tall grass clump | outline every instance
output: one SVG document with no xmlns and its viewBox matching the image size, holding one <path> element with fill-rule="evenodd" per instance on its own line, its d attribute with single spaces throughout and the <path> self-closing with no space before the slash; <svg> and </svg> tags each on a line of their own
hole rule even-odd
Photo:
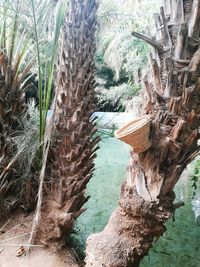
<svg viewBox="0 0 200 267">
<path fill-rule="evenodd" d="M 52 5 L 52 1 L 40 1 L 30 0 L 31 7 L 30 12 L 32 20 L 33 29 L 35 45 L 35 49 L 37 60 L 38 85 L 39 99 L 39 112 L 40 116 L 39 135 L 40 143 L 44 136 L 47 116 L 48 110 L 50 106 L 50 100 L 52 99 L 53 89 L 54 68 L 55 66 L 58 49 L 58 43 L 60 34 L 60 30 L 63 23 L 66 6 L 66 1 L 59 4 L 57 8 Z M 53 16 L 49 16 L 49 12 L 54 12 Z M 43 41 L 44 36 L 47 38 Z M 46 28 L 43 26 L 46 25 Z"/>
</svg>

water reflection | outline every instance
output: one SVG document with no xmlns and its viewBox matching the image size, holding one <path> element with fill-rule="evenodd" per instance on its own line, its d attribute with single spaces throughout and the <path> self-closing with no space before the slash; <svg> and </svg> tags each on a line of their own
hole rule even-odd
<svg viewBox="0 0 200 267">
<path fill-rule="evenodd" d="M 189 174 L 192 169 L 191 165 L 188 170 L 184 172 L 180 180 L 176 186 L 175 190 L 176 194 L 176 198 L 185 202 L 185 206 L 177 210 L 175 216 L 175 222 L 169 221 L 166 224 L 168 230 L 159 240 L 153 247 L 150 252 L 148 257 L 146 257 L 140 267 L 147 267 L 151 266 L 158 267 L 162 266 L 165 267 L 200 267 L 200 227 L 198 223 L 198 217 L 200 214 L 200 188 L 198 187 L 195 198 L 192 200 L 192 184 L 189 178 Z"/>
<path fill-rule="evenodd" d="M 192 209 L 195 215 L 196 222 L 199 226 L 200 224 L 200 198 L 199 196 L 197 197 L 193 200 L 192 201 Z"/>
</svg>

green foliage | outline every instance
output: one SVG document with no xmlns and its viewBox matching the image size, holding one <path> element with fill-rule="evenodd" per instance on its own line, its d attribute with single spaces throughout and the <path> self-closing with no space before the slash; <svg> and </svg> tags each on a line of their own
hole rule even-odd
<svg viewBox="0 0 200 267">
<path fill-rule="evenodd" d="M 52 94 L 54 70 L 58 47 L 58 43 L 61 27 L 63 23 L 65 13 L 67 5 L 67 1 L 61 1 L 56 8 L 51 0 L 32 0 L 18 1 L 5 0 L 0 2 L 0 37 L 1 51 L 7 55 L 10 66 L 14 68 L 17 76 L 19 71 L 23 71 L 22 77 L 25 78 L 28 73 L 30 78 L 30 73 L 37 73 L 38 77 L 39 107 L 39 122 L 40 120 L 39 129 L 39 138 L 41 142 L 45 131 L 46 118 Z"/>
<path fill-rule="evenodd" d="M 128 43 L 127 41 L 127 45 L 126 50 L 123 50 L 124 52 L 123 56 L 124 60 L 123 68 L 124 68 L 128 76 L 134 79 L 134 75 L 136 74 L 138 69 L 142 69 L 145 70 L 147 65 L 147 57 L 149 53 L 150 49 L 150 48 L 147 44 L 142 41 L 138 39 L 133 37 Z"/>
<path fill-rule="evenodd" d="M 101 79 L 105 80 L 105 87 L 107 88 L 112 85 L 110 83 L 110 81 L 114 82 L 114 71 L 106 65 L 103 59 L 103 55 L 99 54 L 97 54 L 96 57 L 95 62 L 96 60 L 96 65 L 97 69 L 96 73 L 97 77 L 101 78 Z"/>
<path fill-rule="evenodd" d="M 136 95 L 138 92 L 140 88 L 138 85 L 127 83 L 123 83 L 121 84 L 116 85 L 118 86 L 113 86 L 109 87 L 109 89 L 102 87 L 98 87 L 96 91 L 97 91 L 98 102 L 100 111 L 104 111 L 111 112 L 109 111 L 119 112 L 123 112 L 125 109 L 126 105 L 126 101 L 132 99 L 132 97 Z"/>
<path fill-rule="evenodd" d="M 96 55 L 97 71 L 97 77 L 105 82 L 100 83 L 98 93 L 102 88 L 102 94 L 99 93 L 99 100 L 100 110 L 105 111 L 124 111 L 125 108 L 124 101 L 138 94 L 141 86 L 135 81 L 135 77 L 137 77 L 138 69 L 142 69 L 144 73 L 147 66 L 147 60 L 150 47 L 142 41 L 132 36 L 132 31 L 145 32 L 147 25 L 151 30 L 153 35 L 154 23 L 152 18 L 153 13 L 155 13 L 160 5 L 160 1 L 155 0 L 151 1 L 149 0 L 139 1 L 121 0 L 117 1 L 111 0 L 100 0 L 100 8 L 98 14 L 100 27 L 99 28 L 97 36 L 97 51 Z M 124 87 L 126 93 L 122 93 L 120 88 L 121 99 L 119 102 L 117 97 L 112 103 L 112 98 L 114 87 L 117 91 L 117 87 Z M 128 86 L 130 90 L 128 94 L 126 90 Z M 111 94 L 104 88 L 111 90 Z M 119 95 L 119 91 L 115 93 Z"/>
<path fill-rule="evenodd" d="M 196 195 L 197 185 L 200 180 L 200 160 L 197 160 L 195 164 L 194 170 L 192 175 L 191 177 L 193 192 L 193 197 Z"/>
<path fill-rule="evenodd" d="M 45 7 L 51 6 L 51 1 L 44 1 L 30 0 L 31 8 L 30 13 L 32 18 L 32 22 L 35 42 L 36 46 L 38 81 L 39 100 L 40 122 L 39 132 L 40 142 L 42 141 L 45 131 L 47 114 L 52 93 L 53 78 L 55 62 L 57 54 L 58 47 L 58 43 L 61 27 L 63 25 L 66 8 L 67 0 L 64 5 L 63 1 L 58 8 L 53 25 L 50 20 L 49 22 L 49 17 L 51 17 L 51 9 Z M 51 24 L 51 31 L 49 34 L 48 31 L 44 32 L 44 28 L 49 28 Z M 44 50 L 44 44 L 40 41 L 45 37 L 45 41 L 46 45 Z M 48 39 L 48 34 L 52 35 L 50 41 Z M 45 80 L 44 87 L 43 89 L 43 81 Z M 45 13 L 41 14 L 43 13 L 45 9 Z"/>
<path fill-rule="evenodd" d="M 130 81 L 129 84 L 130 91 L 129 92 L 129 98 L 133 98 L 131 97 L 138 95 L 141 88 L 141 85 L 133 82 L 134 81 Z"/>
<path fill-rule="evenodd" d="M 34 61 L 34 54 L 32 50 L 30 35 L 26 30 L 23 23 L 21 18 L 23 14 L 19 7 L 19 4 L 12 1 L 1 1 L 0 6 L 0 46 L 1 52 L 7 56 L 10 67 L 15 70 L 15 77 L 16 79 L 20 71 L 23 72 L 21 79 L 22 82 L 26 75 L 29 71 Z"/>
<path fill-rule="evenodd" d="M 96 62 L 97 72 L 96 72 L 98 84 L 99 82 L 100 86 L 102 86 L 106 88 L 109 88 L 113 86 L 117 86 L 128 82 L 128 79 L 127 74 L 124 69 L 120 71 L 120 76 L 118 80 L 115 79 L 115 74 L 113 70 L 105 63 L 102 55 L 96 55 Z"/>
<path fill-rule="evenodd" d="M 138 68 L 142 68 L 146 65 L 147 61 L 147 55 L 149 51 L 149 47 L 143 42 L 131 36 L 131 31 L 140 31 L 138 32 L 144 31 L 147 25 L 152 31 L 154 23 L 152 19 L 153 15 L 156 11 L 160 5 L 160 1 L 151 1 L 147 0 L 143 1 L 122 1 L 102 0 L 100 3 L 101 10 L 100 14 L 103 14 L 103 16 L 99 16 L 100 20 L 103 20 L 102 26 L 100 29 L 98 38 L 100 41 L 98 45 L 98 53 L 103 53 L 105 62 L 110 68 L 114 70 L 116 79 L 119 79 L 121 69 L 125 69 L 128 77 L 133 77 Z M 102 12 L 103 8 L 106 11 Z M 105 19 L 106 15 L 109 18 Z"/>
</svg>

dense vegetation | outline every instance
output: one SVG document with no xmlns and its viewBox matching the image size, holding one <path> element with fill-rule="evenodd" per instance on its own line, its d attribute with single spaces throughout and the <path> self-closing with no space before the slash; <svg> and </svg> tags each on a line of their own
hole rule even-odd
<svg viewBox="0 0 200 267">
<path fill-rule="evenodd" d="M 148 54 L 150 50 L 149 46 L 144 42 L 132 36 L 132 31 L 135 31 L 148 34 L 154 34 L 155 28 L 152 16 L 157 10 L 160 5 L 160 1 L 151 1 L 147 0 L 143 1 L 114 1 L 102 0 L 98 13 L 99 17 L 99 27 L 97 35 L 97 48 L 96 59 L 98 83 L 99 83 L 97 90 L 99 98 L 99 109 L 103 111 L 124 111 L 128 100 L 131 100 L 133 96 L 137 95 L 141 88 L 140 80 L 142 71 L 145 73 L 148 59 Z M 146 17 L 142 15 L 146 13 Z"/>
<path fill-rule="evenodd" d="M 193 174 L 192 173 L 191 177 L 193 192 L 193 198 L 196 194 L 197 187 L 199 180 L 200 182 L 200 160 L 198 159 L 195 164 Z"/>
</svg>

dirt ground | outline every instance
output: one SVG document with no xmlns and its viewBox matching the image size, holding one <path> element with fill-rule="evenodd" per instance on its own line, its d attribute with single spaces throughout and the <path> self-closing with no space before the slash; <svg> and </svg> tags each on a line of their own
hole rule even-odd
<svg viewBox="0 0 200 267">
<path fill-rule="evenodd" d="M 47 250 L 38 249 L 34 249 L 31 253 L 30 255 L 20 256 L 22 257 L 16 257 L 16 254 L 17 248 L 11 247 L 3 247 L 4 249 L 0 254 L 0 267 L 78 267 L 78 265 L 74 263 L 74 260 L 70 258 L 72 256 L 67 253 L 64 256 L 64 253 L 60 254 L 61 253 L 52 253 Z M 2 246 L 0 250 L 1 251 Z"/>
<path fill-rule="evenodd" d="M 38 245 L 41 245 L 41 247 L 32 247 L 31 253 L 27 253 L 27 247 L 25 246 L 28 242 L 31 226 L 31 222 L 32 216 L 24 217 L 23 215 L 19 215 L 13 219 L 8 219 L 7 221 L 0 224 L 0 267 L 79 267 L 75 258 L 75 255 L 71 249 L 64 247 L 58 250 L 54 248 L 54 250 L 43 246 L 42 244 L 37 242 Z"/>
</svg>

